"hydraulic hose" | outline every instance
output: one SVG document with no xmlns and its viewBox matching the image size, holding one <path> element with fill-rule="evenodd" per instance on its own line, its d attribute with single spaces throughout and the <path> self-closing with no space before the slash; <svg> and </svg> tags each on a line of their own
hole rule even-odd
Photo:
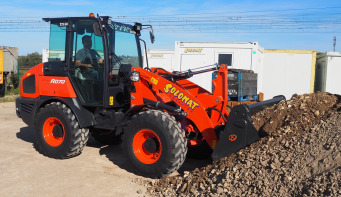
<svg viewBox="0 0 341 197">
<path fill-rule="evenodd" d="M 214 107 L 210 107 L 208 108 L 204 111 L 214 110 L 218 112 L 222 117 L 225 123 L 226 126 L 227 121 L 225 117 L 223 115 L 221 111 Z"/>
<path fill-rule="evenodd" d="M 154 70 L 154 74 L 157 70 L 160 70 L 158 69 L 165 71 L 167 73 L 161 73 L 163 74 L 172 75 L 168 73 L 169 72 L 162 68 L 157 68 Z"/>
</svg>

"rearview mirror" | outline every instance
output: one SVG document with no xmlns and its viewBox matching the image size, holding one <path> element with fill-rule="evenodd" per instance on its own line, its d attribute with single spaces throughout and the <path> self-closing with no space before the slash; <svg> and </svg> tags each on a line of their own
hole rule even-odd
<svg viewBox="0 0 341 197">
<path fill-rule="evenodd" d="M 93 29 L 96 36 L 98 36 L 103 37 L 103 33 L 101 31 L 99 23 L 95 22 L 94 24 L 93 22 Z"/>
<path fill-rule="evenodd" d="M 152 31 L 148 32 L 150 33 L 150 37 L 152 45 L 154 43 L 155 39 L 154 33 Z"/>
</svg>

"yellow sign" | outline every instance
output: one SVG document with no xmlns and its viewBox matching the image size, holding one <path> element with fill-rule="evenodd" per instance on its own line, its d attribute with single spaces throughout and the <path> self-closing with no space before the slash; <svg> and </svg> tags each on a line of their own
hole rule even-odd
<svg viewBox="0 0 341 197">
<path fill-rule="evenodd" d="M 163 57 L 163 54 L 151 54 L 151 58 L 156 57 Z"/>
<path fill-rule="evenodd" d="M 152 77 L 150 81 L 154 84 L 157 85 L 158 84 L 158 80 Z"/>
<path fill-rule="evenodd" d="M 213 148 L 216 147 L 216 140 L 213 140 L 212 142 L 212 146 Z"/>
<path fill-rule="evenodd" d="M 200 48 L 186 48 L 184 52 L 186 53 L 189 52 L 197 52 L 202 53 L 200 52 L 204 49 Z"/>
<path fill-rule="evenodd" d="M 114 103 L 114 101 L 113 96 L 110 96 L 110 100 L 109 105 L 113 105 Z"/>
<path fill-rule="evenodd" d="M 172 84 L 167 84 L 164 88 L 165 93 L 169 93 L 173 95 L 175 99 L 176 96 L 178 100 L 179 101 L 186 105 L 193 110 L 194 110 L 195 107 L 199 107 L 199 104 L 194 101 L 191 99 L 185 94 L 181 92 L 175 87 L 174 88 Z"/>
</svg>

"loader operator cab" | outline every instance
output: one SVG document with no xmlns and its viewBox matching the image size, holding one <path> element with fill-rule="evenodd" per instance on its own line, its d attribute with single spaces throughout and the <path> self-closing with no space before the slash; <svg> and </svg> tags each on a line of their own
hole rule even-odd
<svg viewBox="0 0 341 197">
<path fill-rule="evenodd" d="M 112 21 L 107 17 L 98 17 L 78 17 L 56 18 L 49 18 L 44 20 L 51 23 L 50 34 L 49 61 L 53 60 L 52 65 L 62 67 L 67 73 L 73 87 L 78 97 L 84 106 L 95 106 L 107 108 L 123 107 L 130 98 L 128 91 L 128 74 L 131 70 L 131 67 L 142 67 L 142 61 L 139 37 L 141 26 L 137 27 Z M 56 76 L 56 73 L 51 73 L 51 76 Z"/>
</svg>

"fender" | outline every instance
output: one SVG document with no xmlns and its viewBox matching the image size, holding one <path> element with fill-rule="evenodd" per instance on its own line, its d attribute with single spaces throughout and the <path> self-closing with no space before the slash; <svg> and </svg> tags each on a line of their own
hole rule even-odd
<svg viewBox="0 0 341 197">
<path fill-rule="evenodd" d="M 35 122 L 36 116 L 38 109 L 45 105 L 45 104 L 53 102 L 59 102 L 63 103 L 69 107 L 76 117 L 79 123 L 81 129 L 82 128 L 91 126 L 95 126 L 97 124 L 95 119 L 92 113 L 87 110 L 86 108 L 82 107 L 81 103 L 78 98 L 69 98 L 57 97 L 41 96 L 37 98 L 30 98 L 20 97 L 16 99 L 16 110 L 17 116 L 23 120 L 28 126 L 35 126 Z"/>
<path fill-rule="evenodd" d="M 126 124 L 126 123 L 130 118 L 131 117 L 138 113 L 144 108 L 148 106 L 148 104 L 143 104 L 139 105 L 135 105 L 126 112 L 123 117 L 122 120 L 121 124 L 117 127 L 115 134 L 116 135 L 120 135 L 122 132 L 123 125 Z"/>
</svg>

